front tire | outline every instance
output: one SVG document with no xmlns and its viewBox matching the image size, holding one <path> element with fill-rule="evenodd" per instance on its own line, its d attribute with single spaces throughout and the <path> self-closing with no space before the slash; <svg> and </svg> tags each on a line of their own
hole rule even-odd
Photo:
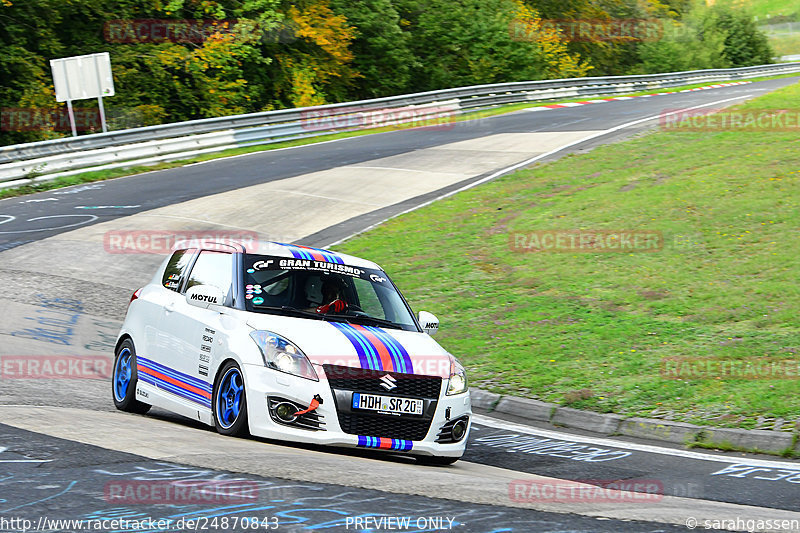
<svg viewBox="0 0 800 533">
<path fill-rule="evenodd" d="M 140 414 L 144 414 L 148 412 L 151 406 L 136 399 L 136 386 L 138 379 L 135 349 L 133 343 L 130 339 L 125 339 L 119 346 L 116 352 L 112 376 L 112 395 L 116 408 L 122 411 Z"/>
<path fill-rule="evenodd" d="M 212 412 L 216 429 L 220 434 L 234 436 L 243 436 L 248 434 L 247 405 L 243 374 L 235 361 L 228 361 L 219 372 L 214 388 L 212 399 Z"/>
</svg>

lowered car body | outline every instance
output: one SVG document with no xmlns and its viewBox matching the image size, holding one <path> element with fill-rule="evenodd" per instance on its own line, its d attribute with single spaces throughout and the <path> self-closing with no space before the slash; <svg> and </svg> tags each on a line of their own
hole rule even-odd
<svg viewBox="0 0 800 533">
<path fill-rule="evenodd" d="M 114 402 L 119 409 L 144 413 L 152 404 L 216 427 L 223 435 L 248 433 L 260 437 L 335 446 L 368 448 L 413 455 L 422 463 L 450 464 L 462 456 L 470 427 L 471 407 L 465 372 L 460 363 L 430 336 L 438 329 L 438 319 L 423 311 L 417 317 L 384 271 L 373 262 L 324 250 L 278 243 L 258 243 L 256 248 L 227 243 L 213 243 L 175 251 L 161 266 L 149 284 L 134 293 L 117 342 L 112 383 Z"/>
</svg>

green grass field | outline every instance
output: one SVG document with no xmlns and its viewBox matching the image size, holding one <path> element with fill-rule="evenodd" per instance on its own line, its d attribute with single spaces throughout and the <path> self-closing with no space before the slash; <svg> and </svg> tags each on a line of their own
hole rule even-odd
<svg viewBox="0 0 800 533">
<path fill-rule="evenodd" d="M 800 33 L 792 33 L 794 34 L 769 35 L 769 43 L 773 50 L 776 57 L 780 57 L 800 54 Z"/>
<path fill-rule="evenodd" d="M 770 358 L 800 362 L 800 325 L 798 319 L 800 264 L 797 259 L 800 242 L 800 135 L 795 132 L 732 132 L 660 131 L 517 172 L 394 219 L 337 247 L 341 251 L 375 260 L 387 269 L 415 309 L 432 311 L 442 319 L 438 340 L 469 367 L 472 386 L 603 412 L 672 418 L 696 423 L 752 428 L 769 418 L 796 419 L 800 413 L 797 379 L 665 379 L 661 367 L 667 357 L 716 358 L 751 363 Z M 557 229 L 660 231 L 664 240 L 663 250 L 653 253 L 561 253 L 512 251 L 510 241 L 515 234 Z M 747 103 L 743 108 L 798 108 L 800 83 Z"/>
<path fill-rule="evenodd" d="M 800 13 L 800 7 L 796 0 L 728 0 L 726 1 L 736 7 L 742 7 L 747 9 L 761 21 L 767 17 L 784 16 Z"/>
</svg>

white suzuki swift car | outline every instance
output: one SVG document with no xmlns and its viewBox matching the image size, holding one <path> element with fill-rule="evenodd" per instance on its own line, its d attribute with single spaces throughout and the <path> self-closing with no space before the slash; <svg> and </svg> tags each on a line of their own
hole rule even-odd
<svg viewBox="0 0 800 533">
<path fill-rule="evenodd" d="M 373 262 L 324 250 L 279 243 L 260 243 L 256 251 L 237 244 L 213 243 L 209 246 L 177 250 L 166 259 L 150 283 L 133 294 L 116 346 L 112 383 L 114 404 L 123 411 L 143 413 L 154 405 L 214 426 L 223 435 L 251 434 L 260 437 L 337 446 L 370 448 L 414 455 L 422 463 L 450 464 L 462 457 L 470 427 L 471 407 L 465 371 L 461 364 L 430 337 L 438 329 L 438 320 L 430 313 L 420 312 L 418 319 L 386 273 Z"/>
</svg>

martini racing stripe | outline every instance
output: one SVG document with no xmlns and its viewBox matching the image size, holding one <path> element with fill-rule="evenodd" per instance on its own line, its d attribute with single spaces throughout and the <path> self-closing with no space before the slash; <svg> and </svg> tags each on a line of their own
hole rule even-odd
<svg viewBox="0 0 800 533">
<path fill-rule="evenodd" d="M 137 370 L 139 379 L 152 385 L 209 408 L 211 407 L 211 385 L 202 381 L 142 357 L 137 357 Z"/>
<path fill-rule="evenodd" d="M 357 447 L 360 447 L 386 449 L 405 451 L 410 451 L 413 446 L 413 442 L 409 440 L 366 436 L 360 436 L 359 434 Z"/>
<path fill-rule="evenodd" d="M 184 389 L 178 387 L 143 374 L 139 374 L 139 379 L 144 382 L 153 385 L 162 390 L 166 391 L 210 409 L 211 404 L 210 400 L 202 398 L 195 394 L 186 392 Z"/>
<path fill-rule="evenodd" d="M 329 251 L 300 245 L 295 245 L 275 242 L 277 243 L 274 243 L 288 248 L 292 254 L 294 258 L 298 259 L 313 260 L 331 263 L 344 264 L 344 260 L 336 254 Z"/>
<path fill-rule="evenodd" d="M 387 332 L 377 327 L 371 326 L 360 326 L 356 325 L 355 328 L 362 328 L 370 332 L 378 338 L 393 354 L 394 366 L 396 372 L 414 374 L 413 365 L 410 356 L 404 347 L 393 337 Z"/>
<path fill-rule="evenodd" d="M 403 346 L 387 332 L 377 327 L 335 322 L 329 322 L 347 337 L 357 352 L 362 369 L 368 369 L 413 374 L 413 367 L 410 356 Z"/>
<path fill-rule="evenodd" d="M 192 386 L 208 393 L 210 398 L 212 388 L 211 384 L 199 379 L 180 372 L 154 361 L 138 356 L 137 357 L 137 362 L 144 363 L 146 367 L 166 375 L 183 381 Z"/>
<path fill-rule="evenodd" d="M 373 355 L 374 351 L 369 346 L 350 325 L 336 322 L 328 322 L 345 335 L 354 347 L 358 355 L 360 364 L 362 369 L 376 369 L 378 361 Z"/>
</svg>

